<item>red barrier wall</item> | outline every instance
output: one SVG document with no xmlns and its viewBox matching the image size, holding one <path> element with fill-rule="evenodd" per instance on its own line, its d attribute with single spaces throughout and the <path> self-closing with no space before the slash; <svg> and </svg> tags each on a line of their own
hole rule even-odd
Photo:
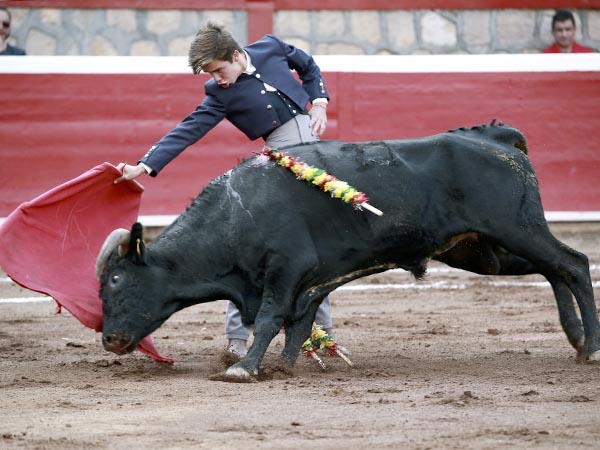
<svg viewBox="0 0 600 450">
<path fill-rule="evenodd" d="M 545 209 L 549 211 L 600 211 L 600 70 L 551 72 L 390 73 L 327 71 L 323 73 L 333 99 L 328 110 L 329 126 L 325 138 L 352 141 L 416 137 L 438 133 L 456 127 L 477 125 L 498 118 L 524 132 L 528 140 L 531 158 L 539 177 Z M 2 73 L 0 68 L 0 83 L 11 88 L 2 90 L 3 116 L 0 122 L 0 217 L 6 216 L 20 204 L 104 161 L 135 163 L 142 154 L 200 102 L 203 96 L 203 78 L 181 73 L 163 74 L 57 74 Z M 249 142 L 244 135 L 227 122 L 223 122 L 204 139 L 187 150 L 156 178 L 141 177 L 145 188 L 141 211 L 143 215 L 180 214 L 208 181 L 262 148 L 262 141 Z"/>
</svg>

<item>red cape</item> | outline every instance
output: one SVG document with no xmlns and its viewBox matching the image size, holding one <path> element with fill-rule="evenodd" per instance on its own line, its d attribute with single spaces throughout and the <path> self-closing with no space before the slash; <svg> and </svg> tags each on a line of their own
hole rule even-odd
<svg viewBox="0 0 600 450">
<path fill-rule="evenodd" d="M 0 226 L 0 265 L 15 282 L 29 289 L 49 295 L 58 303 L 58 312 L 63 306 L 84 325 L 97 331 L 102 331 L 102 302 L 99 296 L 99 284 L 95 277 L 95 262 L 100 249 L 107 235 L 116 228 L 129 228 L 137 220 L 143 187 L 137 183 L 131 181 L 114 184 L 114 179 L 121 175 L 120 170 L 108 163 L 104 163 L 18 207 Z M 159 355 L 149 335 L 139 343 L 138 349 L 157 361 L 173 363 L 172 359 Z"/>
</svg>

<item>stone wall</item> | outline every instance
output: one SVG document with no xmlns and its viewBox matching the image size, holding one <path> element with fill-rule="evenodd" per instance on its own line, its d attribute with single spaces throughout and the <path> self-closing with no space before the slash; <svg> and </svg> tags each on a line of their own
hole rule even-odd
<svg viewBox="0 0 600 450">
<path fill-rule="evenodd" d="M 323 11 L 319 12 L 303 11 L 281 11 L 275 17 L 274 32 L 289 42 L 316 54 L 390 54 L 501 53 L 536 53 L 552 43 L 551 22 L 555 10 L 471 10 L 373 11 Z M 600 50 L 600 10 L 580 10 L 575 13 L 578 29 L 577 41 Z"/>
<path fill-rule="evenodd" d="M 313 54 L 433 54 L 456 53 L 537 53 L 552 42 L 550 30 L 553 10 L 506 9 L 502 10 L 429 10 L 407 11 L 277 11 L 274 16 L 274 33 L 286 40 Z M 208 19 L 226 25 L 242 46 L 247 44 L 248 23 L 245 11 L 206 11 L 99 9 L 35 9 L 11 8 L 13 19 L 12 41 L 32 55 L 119 55 L 150 56 L 157 55 L 184 56 L 195 33 Z M 580 43 L 600 50 L 600 10 L 576 10 L 575 14 L 578 28 L 577 39 Z"/>
</svg>

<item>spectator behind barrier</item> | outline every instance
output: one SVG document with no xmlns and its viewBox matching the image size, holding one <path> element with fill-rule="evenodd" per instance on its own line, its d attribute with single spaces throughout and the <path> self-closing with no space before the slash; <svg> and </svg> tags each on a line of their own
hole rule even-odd
<svg viewBox="0 0 600 450">
<path fill-rule="evenodd" d="M 554 39 L 554 43 L 543 51 L 543 53 L 591 53 L 595 52 L 594 50 L 579 44 L 575 41 L 576 26 L 574 16 L 570 11 L 564 10 L 557 10 L 552 20 L 552 32 Z"/>
<path fill-rule="evenodd" d="M 4 56 L 7 55 L 26 55 L 26 52 L 22 49 L 18 47 L 10 45 L 8 41 L 10 34 L 11 21 L 12 19 L 11 15 L 7 8 L 3 7 L 0 7 L 0 55 Z"/>
</svg>

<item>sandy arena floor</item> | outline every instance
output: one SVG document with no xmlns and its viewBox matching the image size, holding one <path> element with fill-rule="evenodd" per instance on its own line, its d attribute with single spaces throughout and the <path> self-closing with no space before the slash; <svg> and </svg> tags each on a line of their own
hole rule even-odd
<svg viewBox="0 0 600 450">
<path fill-rule="evenodd" d="M 538 276 L 501 278 L 478 276 L 433 263 L 427 279 L 417 283 L 406 272 L 394 271 L 356 281 L 331 295 L 338 340 L 352 351 L 352 369 L 338 358 L 324 358 L 329 367 L 324 373 L 315 362 L 301 357 L 292 377 L 270 369 L 283 345 L 281 336 L 274 341 L 264 365 L 268 380 L 247 385 L 210 380 L 225 368 L 222 358 L 225 341 L 223 334 L 225 303 L 221 301 L 193 307 L 176 314 L 153 336 L 160 352 L 177 360 L 173 366 L 155 363 L 139 353 L 121 357 L 103 351 L 99 334 L 85 328 L 69 314 L 54 315 L 54 302 L 7 303 L 7 299 L 40 296 L 11 284 L 0 272 L 0 448 L 5 449 L 302 449 L 582 449 L 600 448 L 600 365 L 579 363 L 561 330 L 550 285 Z M 552 225 L 557 238 L 589 256 L 597 301 L 600 297 L 600 223 Z"/>
</svg>

